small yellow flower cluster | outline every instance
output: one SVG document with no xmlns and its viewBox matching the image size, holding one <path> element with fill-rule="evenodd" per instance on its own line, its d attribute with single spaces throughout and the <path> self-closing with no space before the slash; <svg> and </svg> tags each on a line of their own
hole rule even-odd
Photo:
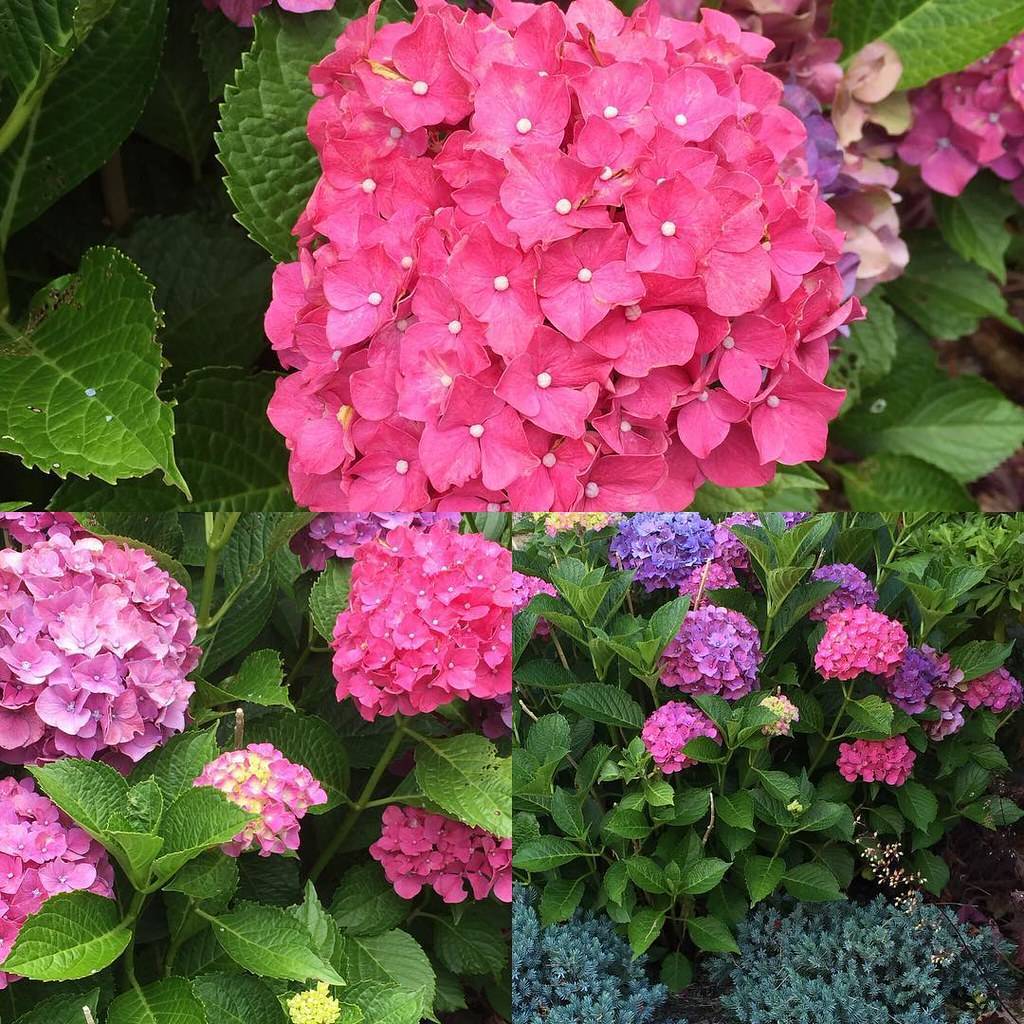
<svg viewBox="0 0 1024 1024">
<path fill-rule="evenodd" d="M 335 1024 L 340 1019 L 341 1009 L 337 1000 L 330 996 L 328 985 L 322 982 L 314 989 L 296 994 L 287 1001 L 289 1016 L 292 1024 Z"/>
<path fill-rule="evenodd" d="M 590 513 L 535 513 L 536 519 L 542 523 L 547 533 L 551 536 L 567 530 L 577 530 L 581 532 L 597 531 L 602 529 L 621 518 L 620 514 L 600 512 Z"/>
</svg>

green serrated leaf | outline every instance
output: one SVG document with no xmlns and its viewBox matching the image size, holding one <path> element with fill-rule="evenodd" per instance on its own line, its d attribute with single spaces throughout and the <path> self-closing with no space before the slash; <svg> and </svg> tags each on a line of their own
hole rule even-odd
<svg viewBox="0 0 1024 1024">
<path fill-rule="evenodd" d="M 715 916 L 691 917 L 687 922 L 687 929 L 690 937 L 698 949 L 708 952 L 727 952 L 740 953 L 730 928 L 722 921 Z"/>
<path fill-rule="evenodd" d="M 360 1007 L 367 1021 L 377 1024 L 381 1019 L 393 1024 L 418 1024 L 419 1019 L 410 1014 L 428 1015 L 432 1008 L 435 986 L 435 975 L 427 955 L 413 937 L 401 930 L 393 930 L 370 938 L 345 935 L 334 963 L 349 983 L 342 996 L 343 1001 Z M 380 1004 L 380 996 L 390 992 Z"/>
<path fill-rule="evenodd" d="M 627 927 L 627 932 L 630 945 L 634 958 L 645 952 L 659 936 L 664 926 L 665 912 L 649 907 L 643 907 L 634 912 Z"/>
<path fill-rule="evenodd" d="M 460 913 L 457 920 L 442 918 L 435 921 L 433 929 L 434 953 L 444 966 L 458 975 L 499 975 L 508 962 L 508 941 L 501 929 L 500 910 L 497 915 L 487 904 L 471 904 Z"/>
<path fill-rule="evenodd" d="M 856 404 L 863 389 L 879 382 L 891 371 L 897 350 L 897 333 L 893 308 L 879 295 L 872 295 L 865 303 L 867 318 L 852 324 L 846 336 L 838 335 L 835 341 L 837 352 L 830 365 L 827 383 L 833 387 L 846 389 L 848 393 L 843 406 L 844 411 Z"/>
<path fill-rule="evenodd" d="M 546 927 L 552 924 L 568 920 L 578 908 L 585 890 L 584 879 L 576 879 L 555 879 L 545 885 L 541 897 L 539 908 L 541 923 Z"/>
<path fill-rule="evenodd" d="M 576 845 L 567 839 L 551 836 L 543 836 L 538 839 L 529 841 L 518 846 L 513 853 L 513 866 L 525 871 L 542 872 L 565 864 L 583 855 L 583 851 Z"/>
<path fill-rule="evenodd" d="M 14 93 L 21 94 L 38 84 L 42 75 L 59 61 L 73 43 L 74 13 L 77 0 L 0 0 L 0 77 L 6 78 Z"/>
<path fill-rule="evenodd" d="M 895 512 L 916 511 L 975 511 L 978 507 L 963 485 L 947 473 L 930 464 L 909 456 L 882 454 L 848 465 L 837 465 L 850 506 L 855 511 Z"/>
<path fill-rule="evenodd" d="M 259 978 L 241 974 L 222 974 L 201 975 L 192 980 L 192 989 L 206 1011 L 208 1024 L 287 1024 L 287 1019 L 280 1002 L 270 987 Z"/>
<path fill-rule="evenodd" d="M 1016 212 L 1018 205 L 1012 196 L 993 174 L 984 173 L 975 177 L 958 197 L 952 197 L 933 192 L 933 205 L 940 230 L 947 243 L 961 256 L 990 272 L 1003 283 L 1006 279 L 1005 259 L 1011 236 L 1006 229 L 1006 220 Z"/>
<path fill-rule="evenodd" d="M 643 712 L 639 704 L 624 691 L 614 686 L 594 682 L 581 686 L 574 686 L 562 692 L 560 699 L 563 706 L 593 721 L 628 729 L 638 730 L 642 727 L 644 719 Z"/>
<path fill-rule="evenodd" d="M 333 630 L 338 616 L 347 606 L 351 572 L 351 563 L 332 559 L 318 576 L 310 591 L 309 604 L 310 612 L 314 626 L 322 637 L 329 641 L 333 638 Z"/>
<path fill-rule="evenodd" d="M 379 865 L 375 863 L 367 863 L 349 869 L 342 877 L 335 892 L 330 908 L 330 913 L 343 931 L 355 935 L 375 935 L 393 929 L 404 920 L 408 912 L 408 903 L 395 893 L 393 886 L 386 880 Z"/>
<path fill-rule="evenodd" d="M 306 116 L 314 100 L 308 78 L 309 67 L 329 52 L 347 21 L 338 10 L 293 16 L 276 10 L 258 15 L 253 48 L 244 56 L 234 84 L 227 87 L 217 137 L 218 157 L 226 171 L 225 184 L 238 212 L 237 217 L 255 240 L 280 262 L 296 256 L 292 228 L 320 173 L 319 163 L 307 136 Z"/>
<path fill-rule="evenodd" d="M 83 1008 L 87 1007 L 96 1016 L 100 990 L 96 988 L 85 992 L 76 992 L 69 994 L 59 994 L 43 1000 L 22 1016 L 18 1017 L 14 1024 L 83 1024 L 84 1020 Z"/>
<path fill-rule="evenodd" d="M 183 978 L 171 977 L 141 988 L 131 989 L 118 997 L 110 1005 L 107 1015 L 107 1024 L 207 1024 L 207 1017 L 203 1005 L 195 994 L 189 982 Z"/>
<path fill-rule="evenodd" d="M 109 248 L 96 248 L 85 253 L 78 273 L 52 283 L 34 309 L 24 330 L 0 324 L 0 449 L 19 456 L 26 466 L 61 476 L 98 477 L 111 483 L 158 469 L 188 497 L 188 490 L 172 454 L 173 410 L 156 395 L 161 373 L 161 354 L 153 338 L 158 321 L 153 305 L 151 285 L 123 253 Z"/>
</svg>

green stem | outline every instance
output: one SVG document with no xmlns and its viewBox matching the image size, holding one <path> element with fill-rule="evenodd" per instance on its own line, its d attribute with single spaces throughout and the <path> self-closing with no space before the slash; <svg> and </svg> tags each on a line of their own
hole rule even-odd
<svg viewBox="0 0 1024 1024">
<path fill-rule="evenodd" d="M 195 898 L 189 897 L 186 909 L 177 932 L 173 935 L 166 954 L 163 973 L 165 977 L 170 977 L 175 960 L 184 940 L 185 926 L 195 907 Z"/>
<path fill-rule="evenodd" d="M 9 115 L 0 128 L 0 154 L 4 153 L 15 141 L 40 105 L 52 80 L 45 56 L 36 85 L 20 95 Z"/>
<path fill-rule="evenodd" d="M 851 683 L 844 683 L 843 688 L 844 699 L 828 733 L 823 739 L 822 744 L 808 769 L 808 776 L 810 776 L 821 761 L 828 747 L 838 734 L 838 728 L 850 700 L 851 692 Z"/>
<path fill-rule="evenodd" d="M 208 629 L 213 623 L 211 616 L 212 603 L 216 585 L 217 571 L 220 556 L 240 518 L 241 513 L 229 513 L 219 516 L 207 512 L 206 527 L 208 549 L 197 615 L 198 629 Z"/>
<path fill-rule="evenodd" d="M 131 929 L 140 916 L 147 897 L 147 893 L 136 889 L 122 925 Z M 141 991 L 135 973 L 135 963 L 134 959 L 135 949 L 134 934 L 127 947 L 123 964 L 124 974 L 134 989 Z"/>
<path fill-rule="evenodd" d="M 370 805 L 375 790 L 388 766 L 395 756 L 406 733 L 401 716 L 394 715 L 395 729 L 356 802 L 352 805 L 337 831 L 325 847 L 311 870 L 309 877 L 314 883 L 334 857 L 354 827 L 362 813 Z"/>
</svg>

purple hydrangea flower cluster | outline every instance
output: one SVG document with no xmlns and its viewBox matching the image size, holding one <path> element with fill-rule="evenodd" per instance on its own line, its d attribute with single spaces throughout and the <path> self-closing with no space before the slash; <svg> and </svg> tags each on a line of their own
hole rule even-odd
<svg viewBox="0 0 1024 1024">
<path fill-rule="evenodd" d="M 641 735 L 645 746 L 663 773 L 671 774 L 697 763 L 682 752 L 687 743 L 699 736 L 705 736 L 720 743 L 718 731 L 711 719 L 699 709 L 681 701 L 671 701 L 657 708 L 646 720 Z"/>
<path fill-rule="evenodd" d="M 558 598 L 558 592 L 555 587 L 543 579 L 518 572 L 512 571 L 512 594 L 513 600 L 512 613 L 516 614 L 528 605 L 533 598 L 539 594 L 546 594 Z M 538 619 L 535 628 L 535 635 L 544 636 L 550 634 L 550 624 L 542 619 Z"/>
<path fill-rule="evenodd" d="M 424 529 L 442 521 L 457 529 L 460 519 L 459 513 L 428 512 L 410 513 L 390 513 L 322 513 L 314 517 L 307 527 L 297 533 L 291 543 L 292 550 L 298 555 L 305 569 L 323 570 L 330 558 L 352 558 L 358 547 L 385 532 L 400 526 Z"/>
<path fill-rule="evenodd" d="M 25 547 L 47 539 L 57 534 L 61 534 L 75 540 L 91 535 L 83 529 L 72 514 L 65 512 L 10 512 L 0 514 L 0 529 L 5 530 L 13 540 Z"/>
<path fill-rule="evenodd" d="M 714 548 L 714 523 L 698 514 L 689 512 L 673 513 L 642 512 L 623 520 L 610 544 L 609 551 L 610 561 L 619 568 L 635 570 L 635 579 L 649 591 L 665 588 L 677 589 L 688 580 L 694 569 L 700 566 L 712 556 Z"/>
<path fill-rule="evenodd" d="M 955 686 L 949 657 L 936 651 L 927 644 L 919 648 L 909 648 L 892 676 L 884 680 L 891 702 L 909 714 L 918 714 L 925 710 L 935 689 L 953 690 Z"/>
<path fill-rule="evenodd" d="M 34 780 L 0 779 L 0 964 L 6 959 L 25 920 L 40 909 L 52 895 L 74 891 L 88 891 L 107 898 L 113 898 L 114 873 L 106 851 L 82 829 L 77 826 L 47 797 L 36 792 Z M 0 970 L 0 991 L 18 977 Z"/>
<path fill-rule="evenodd" d="M 52 761 L 64 755 L 87 758 L 100 757 L 118 765 L 137 761 L 183 727 L 194 684 L 186 678 L 198 662 L 200 650 L 194 643 L 197 621 L 185 590 L 144 551 L 93 537 L 73 540 L 61 533 L 23 550 L 0 550 L 0 760 L 18 764 Z"/>
<path fill-rule="evenodd" d="M 811 581 L 829 581 L 838 582 L 839 586 L 810 610 L 809 618 L 815 621 L 825 621 L 836 612 L 846 608 L 865 606 L 872 609 L 876 607 L 879 595 L 864 572 L 854 565 L 845 562 L 820 566 L 811 573 Z"/>
<path fill-rule="evenodd" d="M 818 183 L 821 196 L 827 197 L 838 192 L 838 181 L 844 162 L 837 132 L 831 121 L 823 114 L 821 105 L 812 92 L 797 83 L 788 83 L 784 88 L 782 105 L 802 121 L 807 131 L 807 142 L 806 157 L 809 173 Z"/>
<path fill-rule="evenodd" d="M 759 634 L 755 626 L 741 613 L 712 605 L 689 611 L 675 639 L 670 642 L 662 656 L 661 667 L 661 680 L 663 684 L 690 694 L 715 693 L 727 700 L 738 700 L 757 687 L 759 666 L 762 659 Z"/>
</svg>

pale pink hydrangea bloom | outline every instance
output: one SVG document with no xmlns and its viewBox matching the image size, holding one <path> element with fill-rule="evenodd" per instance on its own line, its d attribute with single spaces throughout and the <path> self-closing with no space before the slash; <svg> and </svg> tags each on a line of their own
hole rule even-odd
<svg viewBox="0 0 1024 1024">
<path fill-rule="evenodd" d="M 806 166 L 806 127 L 781 104 L 783 83 L 760 68 L 772 45 L 711 8 L 695 24 L 662 15 L 652 0 L 627 17 L 607 0 L 574 0 L 566 11 L 499 0 L 492 16 L 423 0 L 412 23 L 376 27 L 377 7 L 348 26 L 333 52 L 310 72 L 317 100 L 309 117 L 309 135 L 320 156 L 322 176 L 296 228 L 300 259 L 277 269 L 266 331 L 285 369 L 268 412 L 291 452 L 290 478 L 297 501 L 321 511 L 474 507 L 592 511 L 684 508 L 705 478 L 723 486 L 760 485 L 772 479 L 777 465 L 819 459 L 844 393 L 825 386 L 830 342 L 840 327 L 860 315 L 857 300 L 846 300 L 837 266 L 844 239 Z"/>
<path fill-rule="evenodd" d="M 705 565 L 695 568 L 690 575 L 679 587 L 679 595 L 688 595 L 695 598 L 698 593 L 704 593 L 710 590 L 737 588 L 739 584 L 733 568 L 727 564 L 715 561 L 711 561 Z"/>
<path fill-rule="evenodd" d="M 69 819 L 48 797 L 35 792 L 34 780 L 0 779 L 0 964 L 6 959 L 25 920 L 40 909 L 49 897 L 64 892 L 87 891 L 113 899 L 114 870 L 103 847 Z M 0 990 L 19 977 L 0 970 Z"/>
<path fill-rule="evenodd" d="M 362 717 L 372 722 L 378 715 L 427 713 L 458 698 L 493 699 L 511 693 L 511 611 L 514 601 L 510 551 L 478 534 L 458 534 L 439 524 L 424 532 L 401 526 L 391 531 L 386 540 L 359 548 L 353 567 L 348 607 L 337 619 L 333 640 L 337 699 L 353 698 Z"/>
<path fill-rule="evenodd" d="M 418 808 L 391 804 L 383 811 L 381 837 L 369 847 L 370 855 L 381 864 L 386 876 L 398 895 L 405 899 L 414 899 L 424 887 L 431 887 L 447 904 L 461 903 L 470 895 L 478 901 L 493 893 L 498 900 L 509 904 L 512 897 L 511 838 L 500 839 L 485 830 Z"/>
<path fill-rule="evenodd" d="M 792 725 L 800 720 L 799 710 L 793 702 L 780 692 L 764 697 L 759 703 L 761 707 L 765 708 L 778 717 L 777 722 L 762 726 L 762 732 L 769 736 L 790 736 L 792 732 Z"/>
<path fill-rule="evenodd" d="M 194 643 L 197 621 L 185 590 L 144 551 L 91 537 L 76 539 L 58 533 L 23 550 L 0 550 L 0 760 L 23 764 L 56 760 L 59 756 L 100 757 L 122 767 L 136 761 L 184 727 L 194 684 L 186 678 L 198 661 L 200 650 Z"/>
<path fill-rule="evenodd" d="M 973 709 L 984 707 L 996 712 L 1018 709 L 1022 703 L 1022 684 L 1004 668 L 1001 667 L 963 685 L 963 698 L 965 703 Z"/>
<path fill-rule="evenodd" d="M 697 763 L 683 753 L 683 748 L 693 739 L 702 736 L 721 742 L 718 731 L 711 719 L 700 709 L 680 701 L 671 701 L 659 706 L 646 720 L 640 735 L 653 760 L 665 774 L 671 774 Z"/>
<path fill-rule="evenodd" d="M 217 789 L 240 808 L 260 816 L 248 823 L 232 840 L 220 847 L 225 854 L 236 857 L 255 846 L 263 857 L 298 850 L 300 838 L 300 821 L 310 808 L 327 802 L 327 793 L 306 767 L 290 761 L 270 743 L 254 743 L 243 749 L 224 753 L 206 765 L 193 784 L 197 787 L 210 786 Z"/>
<path fill-rule="evenodd" d="M 860 779 L 866 782 L 884 782 L 892 786 L 902 786 L 910 776 L 917 755 L 909 746 L 903 735 L 881 740 L 858 739 L 850 743 L 840 743 L 837 766 L 842 777 L 850 783 Z"/>
<path fill-rule="evenodd" d="M 274 0 L 204 0 L 204 4 L 208 10 L 220 9 L 224 15 L 241 27 L 252 27 L 254 14 L 271 4 Z M 296 13 L 305 13 L 333 9 L 337 0 L 277 0 L 278 4 L 283 10 Z"/>
<path fill-rule="evenodd" d="M 815 666 L 823 677 L 844 680 L 854 679 L 864 672 L 888 678 L 895 671 L 908 647 L 908 637 L 902 624 L 865 606 L 843 608 L 826 619 L 826 629 L 815 653 Z"/>
</svg>

